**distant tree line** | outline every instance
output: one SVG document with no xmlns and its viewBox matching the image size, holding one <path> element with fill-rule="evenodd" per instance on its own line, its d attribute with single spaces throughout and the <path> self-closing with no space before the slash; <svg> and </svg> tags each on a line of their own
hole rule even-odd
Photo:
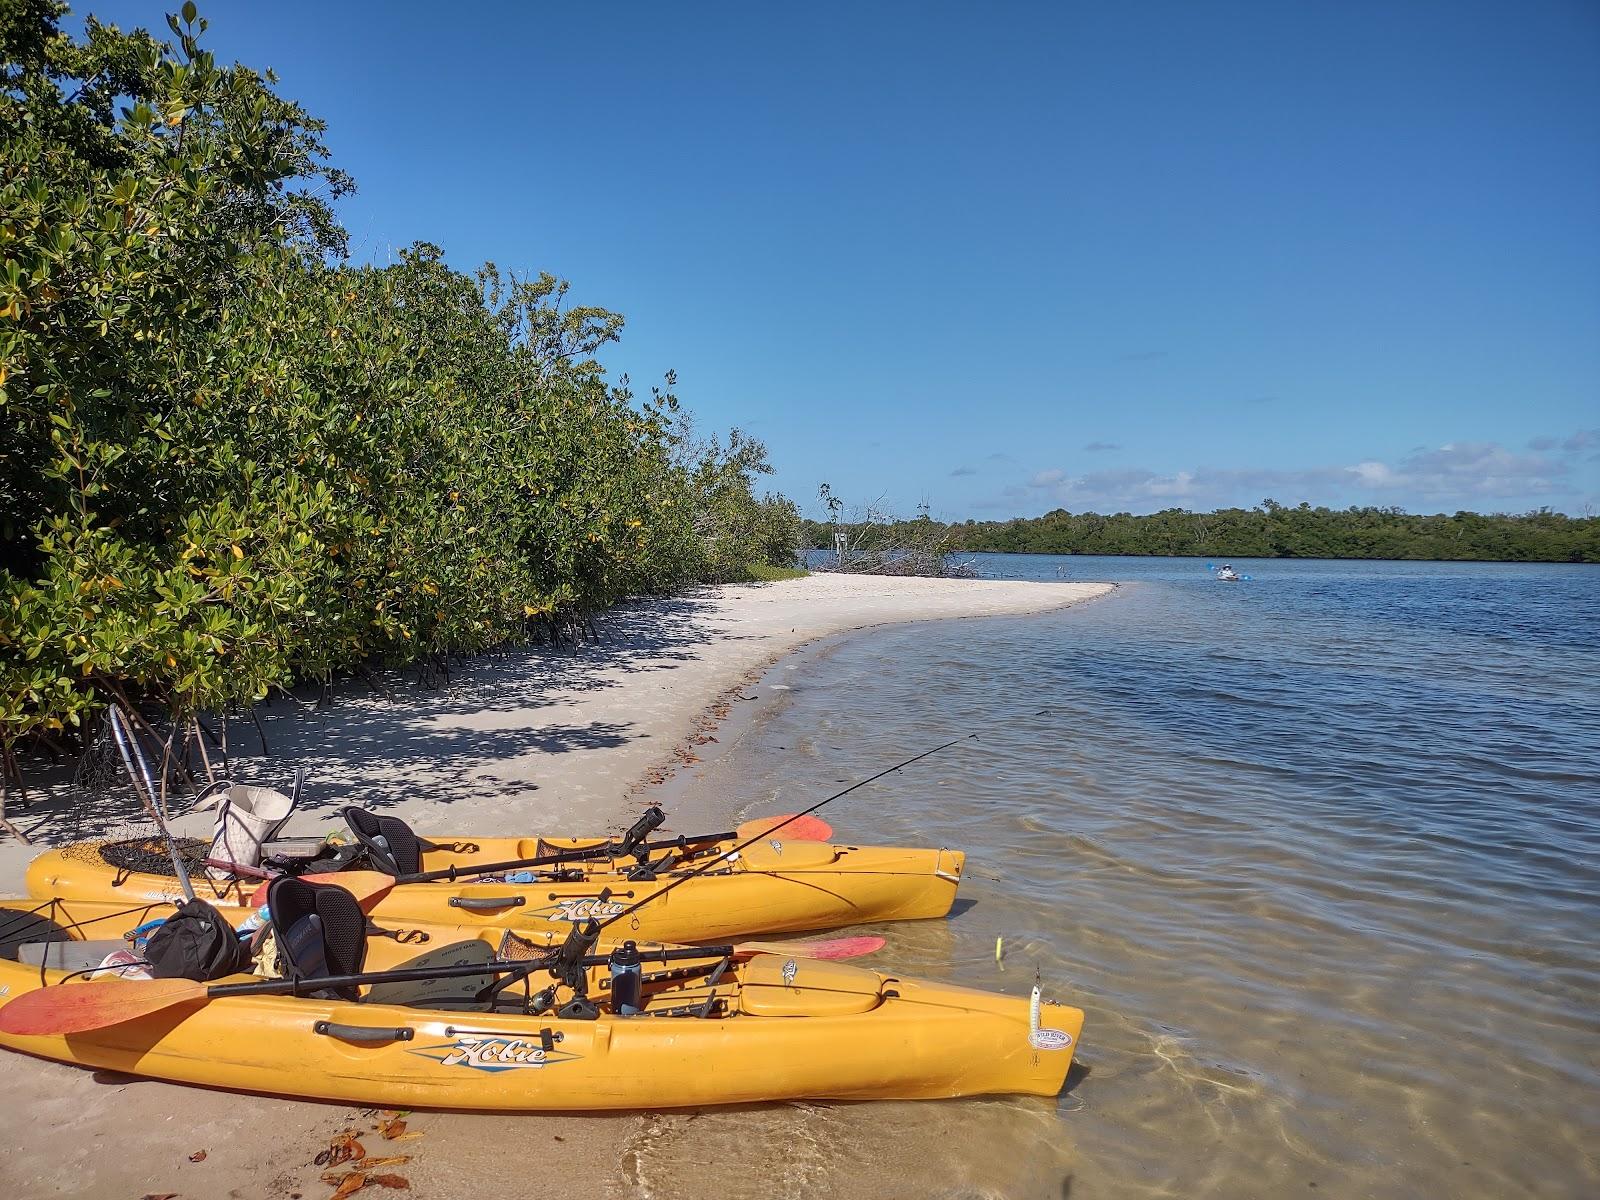
<svg viewBox="0 0 1600 1200">
<path fill-rule="evenodd" d="M 1473 513 L 1417 515 L 1392 507 L 1354 507 L 1338 510 L 1304 504 L 1291 508 L 1269 499 L 1253 509 L 1231 508 L 1202 513 L 1173 508 L 1148 515 L 1079 513 L 1058 509 L 1036 518 L 993 522 L 968 521 L 947 526 L 942 533 L 953 551 L 1075 554 L 1286 558 L 1600 562 L 1600 517 L 1571 517 L 1545 510 L 1519 515 Z M 878 528 L 875 535 L 889 543 L 926 544 L 932 522 L 926 516 Z M 833 546 L 834 526 L 828 522 L 805 521 L 806 544 L 817 549 Z"/>
<path fill-rule="evenodd" d="M 484 268 L 469 275 L 448 267 L 439 248 L 420 243 L 383 267 L 353 265 L 330 204 L 352 185 L 327 163 L 322 124 L 274 91 L 272 75 L 220 64 L 200 44 L 206 24 L 190 4 L 169 20 L 172 42 L 87 20 L 82 38 L 62 31 L 63 6 L 46 0 L 0 4 L 0 748 L 14 779 L 19 738 L 60 745 L 111 697 L 172 719 L 251 705 L 272 687 L 327 679 L 370 663 L 423 664 L 556 633 L 622 597 L 745 577 L 762 562 L 792 565 L 800 521 L 788 499 L 754 495 L 754 480 L 770 471 L 762 444 L 741 435 L 699 441 L 689 435 L 668 380 L 644 399 L 607 377 L 593 355 L 622 331 L 619 314 L 569 303 L 566 282 Z"/>
</svg>

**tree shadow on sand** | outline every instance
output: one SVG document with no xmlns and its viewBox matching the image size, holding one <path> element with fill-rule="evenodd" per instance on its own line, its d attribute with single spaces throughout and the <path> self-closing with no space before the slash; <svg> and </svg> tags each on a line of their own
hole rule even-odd
<svg viewBox="0 0 1600 1200">
<path fill-rule="evenodd" d="M 229 772 L 236 780 L 289 790 L 296 768 L 305 769 L 308 781 L 297 812 L 316 815 L 349 803 L 379 810 L 418 800 L 447 805 L 469 799 L 519 796 L 538 790 L 537 782 L 501 777 L 530 771 L 500 771 L 522 757 L 611 749 L 645 736 L 631 720 L 539 725 L 536 714 L 576 696 L 620 686 L 616 673 L 667 672 L 699 659 L 706 644 L 731 637 L 714 620 L 713 592 L 704 591 L 617 607 L 598 620 L 600 639 L 575 647 L 512 648 L 478 656 L 454 668 L 440 687 L 422 687 L 414 669 L 383 671 L 364 679 L 341 680 L 327 693 L 314 686 L 300 686 L 256 707 L 262 736 L 248 720 L 228 721 Z M 29 837 L 44 844 L 106 836 L 146 818 L 124 781 L 90 792 L 72 783 L 72 763 L 35 762 L 28 764 L 30 803 L 13 811 Z M 173 798 L 174 814 L 188 807 L 190 796 Z"/>
</svg>

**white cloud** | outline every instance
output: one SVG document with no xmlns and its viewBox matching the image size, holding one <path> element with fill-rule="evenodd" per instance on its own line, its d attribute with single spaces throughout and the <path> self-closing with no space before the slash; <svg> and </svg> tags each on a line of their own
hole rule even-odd
<svg viewBox="0 0 1600 1200">
<path fill-rule="evenodd" d="M 1528 442 L 1528 448 L 1537 451 L 1548 451 L 1558 449 L 1568 453 L 1576 453 L 1587 448 L 1600 446 L 1600 428 L 1579 430 L 1565 438 L 1546 436 L 1536 437 Z"/>
<path fill-rule="evenodd" d="M 1566 464 L 1540 455 L 1518 455 L 1495 443 L 1447 443 L 1436 449 L 1417 452 L 1405 457 L 1387 477 L 1368 486 L 1408 491 L 1425 498 L 1467 497 L 1472 499 L 1548 495 L 1562 490 L 1556 481 L 1570 471 Z"/>
<path fill-rule="evenodd" d="M 1189 472 L 1180 472 L 1169 478 L 1159 478 L 1149 481 L 1146 486 L 1150 495 L 1180 498 L 1193 494 L 1196 489 L 1196 476 Z"/>
<path fill-rule="evenodd" d="M 984 507 L 1012 507 L 1004 499 L 1037 501 L 1042 497 L 1056 505 L 1080 511 L 1150 511 L 1166 507 L 1204 508 L 1255 505 L 1268 496 L 1290 505 L 1305 501 L 1337 507 L 1352 504 L 1394 504 L 1415 509 L 1487 508 L 1571 501 L 1573 511 L 1581 510 L 1583 497 L 1596 489 L 1574 466 L 1574 456 L 1591 446 L 1600 446 L 1600 430 L 1583 430 L 1563 439 L 1551 439 L 1558 454 L 1516 453 L 1496 443 L 1450 442 L 1432 448 L 1418 448 L 1395 460 L 1365 459 L 1351 465 L 1332 465 L 1290 470 L 1197 468 L 1168 473 L 1135 468 L 1089 472 L 1074 477 L 1061 470 L 1040 470 L 1028 480 L 1026 488 L 1012 486 Z"/>
<path fill-rule="evenodd" d="M 1381 487 L 1389 485 L 1395 478 L 1395 473 L 1386 464 L 1376 461 L 1364 461 L 1350 468 L 1364 486 Z"/>
</svg>

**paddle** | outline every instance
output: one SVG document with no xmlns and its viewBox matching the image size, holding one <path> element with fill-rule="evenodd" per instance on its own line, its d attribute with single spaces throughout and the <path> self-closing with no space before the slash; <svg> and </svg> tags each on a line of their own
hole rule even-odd
<svg viewBox="0 0 1600 1200">
<path fill-rule="evenodd" d="M 58 1036 L 97 1030 L 175 1008 L 233 996 L 286 994 L 380 983 L 467 977 L 483 974 L 531 973 L 552 966 L 559 956 L 559 947 L 553 947 L 545 957 L 524 961 L 494 961 L 482 964 L 392 970 L 326 978 L 212 985 L 186 979 L 114 980 L 44 987 L 22 995 L 0 1007 L 0 1032 L 20 1036 Z M 841 959 L 873 953 L 885 944 L 883 937 L 859 936 L 824 940 L 642 950 L 642 957 L 650 962 L 723 957 L 746 958 L 765 953 L 822 959 Z M 580 960 L 583 966 L 605 965 L 609 955 L 590 955 Z"/>
<path fill-rule="evenodd" d="M 299 980 L 287 979 L 213 985 L 185 979 L 97 981 L 44 987 L 17 997 L 0 1009 L 0 1032 L 24 1036 L 58 1035 L 92 1031 L 173 1008 L 235 996 L 295 994 L 388 982 L 408 982 L 467 977 L 485 974 L 533 973 L 551 965 L 558 956 L 554 953 L 538 959 L 393 970 Z M 702 958 L 732 954 L 734 946 L 663 950 L 649 955 L 652 960 Z M 605 964 L 609 956 L 591 955 L 580 960 L 584 966 Z"/>
<path fill-rule="evenodd" d="M 394 885 L 464 879 L 507 871 L 559 865 L 609 856 L 619 849 L 613 842 L 544 856 L 448 868 L 394 877 L 383 872 L 350 870 L 302 875 L 301 880 L 316 885 L 334 884 L 349 890 L 363 903 L 382 898 Z M 667 840 L 640 847 L 646 852 L 686 847 L 693 844 L 733 840 L 755 841 L 780 828 L 787 828 L 791 840 L 826 841 L 832 837 L 832 827 L 822 819 L 800 814 L 768 816 L 745 822 L 734 831 Z M 265 902 L 265 888 L 261 888 L 251 897 L 251 905 L 258 906 Z"/>
</svg>

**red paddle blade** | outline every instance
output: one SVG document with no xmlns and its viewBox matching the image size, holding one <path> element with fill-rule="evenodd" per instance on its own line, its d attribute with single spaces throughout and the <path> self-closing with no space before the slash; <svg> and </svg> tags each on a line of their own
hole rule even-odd
<svg viewBox="0 0 1600 1200">
<path fill-rule="evenodd" d="M 155 1012 L 206 998 L 206 984 L 185 979 L 96 981 L 45 987 L 24 994 L 0 1007 L 0 1032 L 20 1036 L 47 1036 L 85 1032 L 135 1020 Z"/>
<path fill-rule="evenodd" d="M 752 819 L 740 825 L 736 832 L 739 841 L 745 841 L 765 835 L 781 824 L 781 829 L 776 829 L 776 836 L 798 841 L 831 841 L 833 833 L 832 827 L 826 822 L 814 816 L 803 816 L 793 817 L 790 813 Z"/>
<path fill-rule="evenodd" d="M 819 959 L 845 959 L 871 954 L 883 948 L 886 939 L 876 936 L 855 936 L 832 939 L 780 942 L 748 942 L 737 945 L 736 952 L 743 954 L 768 954 Z"/>
<path fill-rule="evenodd" d="M 808 957 L 823 959 L 844 959 L 872 954 L 882 949 L 886 943 L 886 939 L 880 936 L 856 936 L 825 940 L 809 941 L 798 944 L 807 947 L 806 953 Z"/>
<path fill-rule="evenodd" d="M 814 816 L 802 816 L 779 832 L 795 840 L 825 842 L 832 841 L 833 829 L 827 822 Z"/>
</svg>

